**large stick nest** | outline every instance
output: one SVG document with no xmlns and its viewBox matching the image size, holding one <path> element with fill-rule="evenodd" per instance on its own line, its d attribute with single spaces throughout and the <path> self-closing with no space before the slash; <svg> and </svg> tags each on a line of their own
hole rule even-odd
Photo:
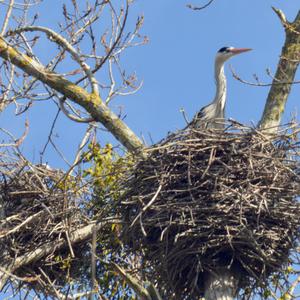
<svg viewBox="0 0 300 300">
<path fill-rule="evenodd" d="M 123 213 L 127 222 L 124 232 L 125 243 L 133 251 L 142 250 L 148 263 L 148 271 L 157 278 L 160 287 L 166 290 L 179 291 L 181 300 L 183 295 L 191 299 L 199 299 L 199 294 L 203 293 L 206 276 L 222 267 L 237 269 L 242 279 L 240 287 L 253 283 L 260 284 L 273 273 L 282 270 L 292 249 L 296 248 L 300 223 L 299 204 L 297 200 L 299 193 L 299 163 L 297 159 L 299 147 L 294 134 L 287 128 L 278 135 L 267 136 L 250 128 L 241 127 L 237 128 L 231 127 L 227 132 L 186 130 L 171 135 L 150 149 L 148 157 L 139 161 L 136 166 L 135 170 L 126 183 L 126 192 L 123 201 Z"/>
<path fill-rule="evenodd" d="M 0 256 L 1 266 L 10 270 L 9 266 L 14 265 L 16 258 L 24 257 L 25 261 L 28 254 L 51 244 L 57 244 L 63 240 L 67 240 L 69 233 L 89 223 L 88 219 L 80 210 L 80 200 L 83 195 L 80 185 L 76 177 L 70 176 L 59 170 L 51 169 L 45 165 L 33 165 L 23 159 L 15 159 L 1 152 L 0 157 L 0 190 L 1 194 L 0 201 Z M 86 250 L 84 245 L 73 245 L 69 245 L 55 254 L 55 246 L 52 254 L 40 257 L 37 251 L 35 260 L 29 264 L 25 264 L 20 267 L 13 268 L 14 275 L 26 277 L 32 288 L 41 287 L 40 275 L 45 273 L 49 281 L 55 280 L 56 284 L 64 286 L 68 278 L 67 273 L 71 268 L 73 279 L 80 276 L 82 264 L 79 258 L 85 255 Z M 72 253 L 78 259 L 70 259 Z M 67 268 L 63 266 L 68 263 Z"/>
</svg>

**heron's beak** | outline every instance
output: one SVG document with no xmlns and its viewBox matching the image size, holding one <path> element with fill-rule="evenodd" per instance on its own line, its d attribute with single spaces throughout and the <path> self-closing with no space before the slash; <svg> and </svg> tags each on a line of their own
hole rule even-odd
<svg viewBox="0 0 300 300">
<path fill-rule="evenodd" d="M 235 49 L 231 49 L 230 52 L 234 54 L 234 55 L 242 53 L 253 50 L 250 48 L 233 48 Z"/>
</svg>

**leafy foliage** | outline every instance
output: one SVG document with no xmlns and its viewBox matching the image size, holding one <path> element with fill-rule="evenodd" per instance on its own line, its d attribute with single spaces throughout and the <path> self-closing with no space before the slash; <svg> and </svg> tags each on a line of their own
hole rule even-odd
<svg viewBox="0 0 300 300">
<path fill-rule="evenodd" d="M 110 217 L 116 217 L 115 206 L 122 193 L 121 183 L 125 176 L 130 170 L 133 165 L 133 157 L 129 153 L 122 156 L 109 143 L 102 147 L 98 142 L 91 142 L 88 147 L 88 151 L 83 154 L 84 162 L 88 166 L 83 173 L 83 177 L 90 182 L 93 192 L 93 196 L 90 202 L 86 204 L 90 213 L 93 218 Z M 136 299 L 134 294 L 123 279 L 116 277 L 117 274 L 110 269 L 109 264 L 111 260 L 121 265 L 128 265 L 126 254 L 123 251 L 123 245 L 119 238 L 120 232 L 122 228 L 120 224 L 116 222 L 106 226 L 97 239 L 96 253 L 98 260 L 96 267 L 97 278 L 96 278 L 98 285 L 101 290 L 101 294 L 107 295 L 108 299 Z M 88 273 L 89 265 L 84 273 Z"/>
<path fill-rule="evenodd" d="M 88 147 L 90 149 L 84 155 L 84 162 L 91 164 L 84 172 L 83 177 L 92 179 L 94 192 L 96 197 L 93 201 L 95 204 L 99 205 L 119 199 L 122 192 L 120 188 L 120 182 L 124 176 L 130 169 L 133 165 L 133 157 L 129 153 L 124 156 L 119 155 L 114 149 L 110 142 L 103 147 L 98 143 L 91 142 Z"/>
</svg>

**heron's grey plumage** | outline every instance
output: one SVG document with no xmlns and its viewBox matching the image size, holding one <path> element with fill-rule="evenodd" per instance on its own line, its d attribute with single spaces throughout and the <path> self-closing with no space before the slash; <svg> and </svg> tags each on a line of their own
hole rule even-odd
<svg viewBox="0 0 300 300">
<path fill-rule="evenodd" d="M 218 51 L 215 62 L 215 74 L 216 90 L 216 94 L 214 100 L 209 104 L 201 109 L 196 115 L 192 121 L 189 126 L 190 127 L 198 129 L 201 128 L 205 128 L 224 129 L 225 108 L 226 98 L 226 79 L 224 69 L 224 64 L 228 59 L 237 54 L 245 52 L 251 50 L 248 48 L 236 49 L 232 47 L 223 47 Z"/>
<path fill-rule="evenodd" d="M 226 79 L 224 71 L 224 62 L 226 61 L 216 59 L 215 66 L 216 93 L 213 102 L 203 107 L 196 115 L 193 122 L 194 122 L 193 127 L 196 128 L 213 128 L 220 129 L 224 128 L 225 107 L 226 97 Z"/>
</svg>

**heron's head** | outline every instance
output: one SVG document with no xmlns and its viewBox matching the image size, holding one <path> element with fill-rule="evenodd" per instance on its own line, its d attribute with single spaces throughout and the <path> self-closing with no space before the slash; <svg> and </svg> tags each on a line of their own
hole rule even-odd
<svg viewBox="0 0 300 300">
<path fill-rule="evenodd" d="M 224 62 L 234 56 L 251 50 L 253 49 L 249 48 L 241 48 L 227 47 L 223 47 L 217 52 L 216 58 L 218 61 L 223 62 Z"/>
</svg>

